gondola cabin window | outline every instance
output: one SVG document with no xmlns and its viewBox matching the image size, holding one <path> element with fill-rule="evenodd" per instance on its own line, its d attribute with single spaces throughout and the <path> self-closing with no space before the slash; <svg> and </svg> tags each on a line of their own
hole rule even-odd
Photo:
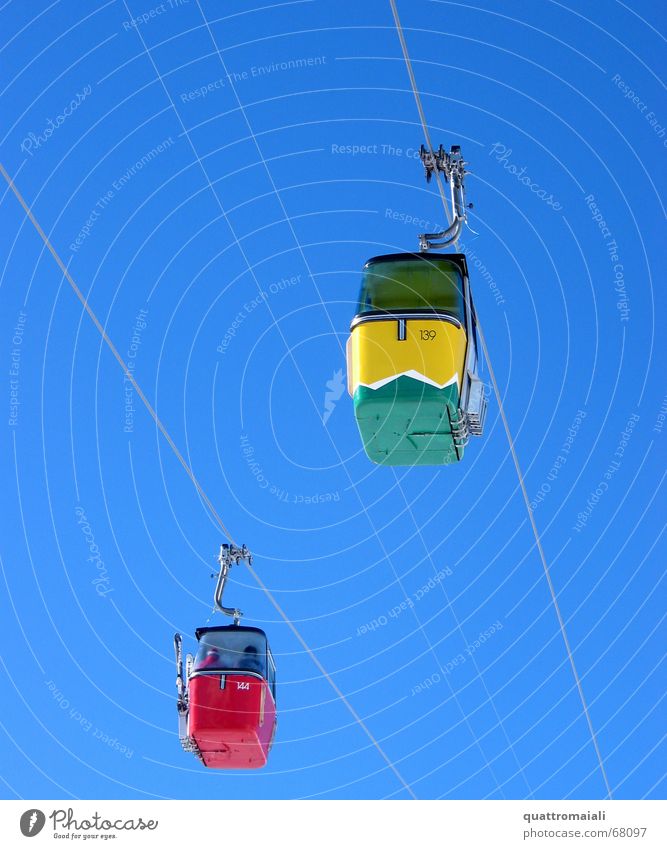
<svg viewBox="0 0 667 849">
<path fill-rule="evenodd" d="M 267 678 L 267 649 L 266 640 L 261 634 L 240 630 L 236 634 L 233 629 L 222 632 L 210 632 L 202 636 L 195 659 L 194 668 L 195 672 L 207 670 L 236 671 L 249 671 Z"/>
<path fill-rule="evenodd" d="M 434 261 L 420 260 L 375 261 L 366 268 L 362 284 L 357 314 L 362 315 L 375 311 L 398 312 L 417 309 L 436 309 L 450 314 L 463 323 L 464 317 L 463 280 L 460 268 L 455 263 L 446 261 L 439 257 Z"/>
</svg>

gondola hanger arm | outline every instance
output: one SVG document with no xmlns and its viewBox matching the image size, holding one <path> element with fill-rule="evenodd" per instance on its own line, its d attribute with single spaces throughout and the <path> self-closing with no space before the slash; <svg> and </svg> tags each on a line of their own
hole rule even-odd
<svg viewBox="0 0 667 849">
<path fill-rule="evenodd" d="M 232 565 L 245 561 L 250 566 L 252 562 L 252 557 L 248 549 L 245 545 L 239 547 L 233 544 L 221 544 L 219 553 L 217 559 L 219 566 L 219 571 L 214 596 L 214 600 L 215 608 L 228 616 L 233 617 L 235 625 L 238 625 L 243 614 L 238 608 L 225 607 L 222 603 L 222 597 Z"/>
<path fill-rule="evenodd" d="M 428 149 L 422 144 L 420 150 L 420 157 L 424 167 L 427 184 L 434 175 L 442 174 L 445 180 L 449 184 L 451 205 L 454 214 L 452 222 L 445 230 L 435 233 L 420 234 L 420 251 L 426 251 L 430 249 L 439 250 L 450 246 L 458 241 L 463 227 L 467 220 L 467 211 L 464 182 L 466 173 L 466 163 L 461 154 L 460 145 L 452 146 L 449 154 L 445 151 L 442 145 L 435 151 Z"/>
</svg>

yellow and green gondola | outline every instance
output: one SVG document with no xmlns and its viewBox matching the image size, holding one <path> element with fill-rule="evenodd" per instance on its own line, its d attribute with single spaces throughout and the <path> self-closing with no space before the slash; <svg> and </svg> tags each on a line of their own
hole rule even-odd
<svg viewBox="0 0 667 849">
<path fill-rule="evenodd" d="M 366 453 L 373 462 L 384 465 L 437 465 L 454 463 L 461 459 L 469 434 L 481 434 L 486 407 L 483 385 L 476 375 L 478 357 L 477 352 L 476 323 L 465 256 L 461 254 L 443 255 L 425 252 L 395 254 L 375 257 L 365 264 L 357 313 L 352 322 L 347 351 L 348 390 L 354 401 L 355 416 Z"/>
</svg>

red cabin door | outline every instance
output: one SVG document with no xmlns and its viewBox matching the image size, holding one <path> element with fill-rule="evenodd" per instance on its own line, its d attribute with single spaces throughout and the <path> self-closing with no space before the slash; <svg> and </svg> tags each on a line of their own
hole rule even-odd
<svg viewBox="0 0 667 849">
<path fill-rule="evenodd" d="M 259 675 L 241 671 L 226 673 L 195 672 L 189 680 L 189 734 L 195 741 L 200 749 L 204 764 L 208 767 L 230 769 L 248 769 L 259 768 L 265 765 L 273 738 L 276 724 L 276 711 L 274 699 L 269 684 Z"/>
</svg>

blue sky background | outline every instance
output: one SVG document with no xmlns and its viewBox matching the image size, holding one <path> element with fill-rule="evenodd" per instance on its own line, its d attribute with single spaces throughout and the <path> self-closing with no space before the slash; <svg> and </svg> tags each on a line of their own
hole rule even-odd
<svg viewBox="0 0 667 849">
<path fill-rule="evenodd" d="M 370 255 L 417 248 L 417 233 L 443 223 L 442 207 L 415 157 L 422 135 L 388 2 L 185 2 L 8 2 L 1 5 L 2 160 L 236 539 L 251 546 L 259 574 L 418 798 L 602 798 L 604 787 L 495 403 L 491 399 L 486 433 L 455 468 L 374 468 L 364 456 L 346 393 L 323 423 L 328 381 L 337 386 L 362 266 Z M 658 74 L 666 59 L 658 4 L 651 2 L 419 2 L 398 3 L 434 143 L 460 143 L 473 171 L 468 182 L 472 229 L 464 234 L 475 297 L 613 793 L 618 798 L 664 797 L 665 507 L 665 303 L 664 210 L 667 104 Z M 128 418 L 123 374 L 16 201 L 0 186 L 0 344 L 4 375 L 1 608 L 3 627 L 2 795 L 6 798 L 408 798 L 406 790 L 247 572 L 236 568 L 227 599 L 268 632 L 279 673 L 279 728 L 268 767 L 252 774 L 206 771 L 181 750 L 177 740 L 172 635 L 178 629 L 192 650 L 194 629 L 209 620 L 219 530 L 135 394 Z"/>
</svg>

